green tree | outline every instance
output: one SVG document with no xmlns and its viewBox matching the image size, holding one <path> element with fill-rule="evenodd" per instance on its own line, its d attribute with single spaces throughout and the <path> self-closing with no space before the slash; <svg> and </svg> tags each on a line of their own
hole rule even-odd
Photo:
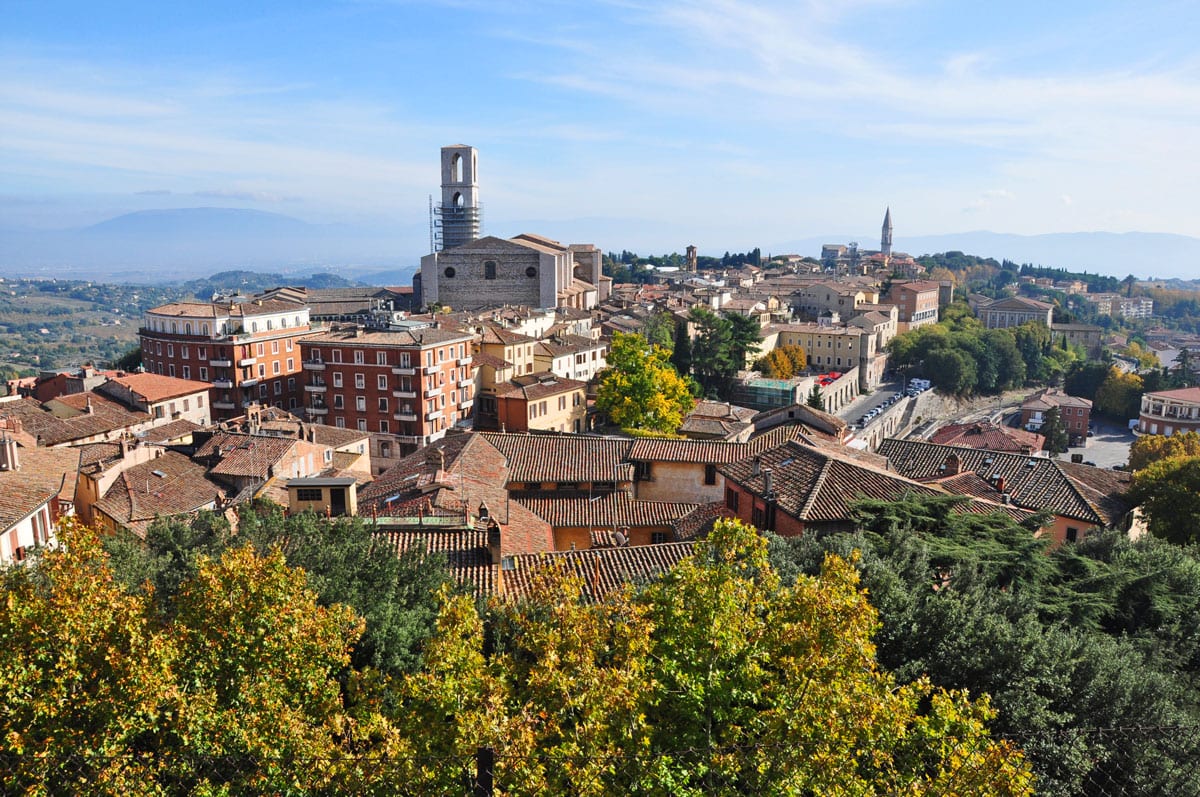
<svg viewBox="0 0 1200 797">
<path fill-rule="evenodd" d="M 692 373 L 692 342 L 688 330 L 688 323 L 680 322 L 675 325 L 674 336 L 674 346 L 669 360 L 681 377 L 690 378 Z"/>
<path fill-rule="evenodd" d="M 729 313 L 724 316 L 729 321 L 730 339 L 730 356 L 735 366 L 735 370 L 741 370 L 745 368 L 750 360 L 761 348 L 762 328 L 757 318 L 734 313 Z"/>
<path fill-rule="evenodd" d="M 819 385 L 814 383 L 806 402 L 807 406 L 823 411 L 825 410 L 824 400 Z"/>
<path fill-rule="evenodd" d="M 1109 363 L 1092 360 L 1073 362 L 1067 372 L 1064 383 L 1064 389 L 1068 394 L 1094 400 L 1101 386 L 1115 368 Z"/>
<path fill-rule="evenodd" d="M 959 350 L 946 348 L 933 350 L 924 358 L 925 368 L 934 386 L 940 391 L 954 395 L 965 395 L 972 392 L 976 385 L 976 363 L 969 355 Z"/>
<path fill-rule="evenodd" d="M 673 314 L 663 311 L 655 311 L 646 318 L 642 328 L 641 333 L 646 340 L 653 345 L 659 346 L 672 353 L 675 343 L 677 326 Z"/>
<path fill-rule="evenodd" d="M 1150 463 L 1135 473 L 1131 495 L 1149 516 L 1149 529 L 1154 535 L 1180 545 L 1200 543 L 1200 456 L 1181 456 Z"/>
<path fill-rule="evenodd" d="M 682 422 L 683 417 L 695 404 L 687 385 L 670 364 L 665 349 L 648 344 L 640 335 L 615 333 L 607 360 L 607 368 L 600 374 L 596 406 L 622 429 L 674 433 Z"/>
<path fill-rule="evenodd" d="M 1063 453 L 1067 450 L 1069 442 L 1068 432 L 1061 418 L 1058 407 L 1052 407 L 1044 413 L 1042 425 L 1039 431 L 1044 437 L 1043 449 L 1053 454 Z"/>
<path fill-rule="evenodd" d="M 719 393 L 724 389 L 726 380 L 734 375 L 738 367 L 732 352 L 733 333 L 730 321 L 705 308 L 697 306 L 690 311 L 689 317 L 697 330 L 697 336 L 693 343 L 692 352 L 693 373 L 706 391 Z"/>
</svg>

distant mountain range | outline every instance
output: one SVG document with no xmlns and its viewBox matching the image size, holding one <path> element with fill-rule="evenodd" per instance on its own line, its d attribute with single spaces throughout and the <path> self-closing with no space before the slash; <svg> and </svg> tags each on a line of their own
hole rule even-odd
<svg viewBox="0 0 1200 797">
<path fill-rule="evenodd" d="M 57 231 L 0 228 L 0 276 L 59 277 L 135 283 L 177 282 L 228 269 L 278 272 L 292 281 L 316 272 L 334 273 L 348 279 L 378 285 L 408 285 L 428 244 L 424 223 L 400 223 L 389 229 L 314 224 L 281 214 L 233 208 L 189 208 L 129 213 L 91 226 Z M 1160 233 L 1068 233 L 1026 236 L 981 231 L 911 238 L 897 235 L 895 248 L 915 255 L 956 250 L 978 256 L 1108 275 L 1192 279 L 1200 275 L 1200 238 Z M 688 236 L 647 220 L 595 219 L 510 222 L 500 236 L 534 231 L 567 242 L 595 243 L 608 252 L 629 249 L 645 255 L 684 250 Z M 723 248 L 741 251 L 758 246 L 765 253 L 819 256 L 822 244 L 856 241 L 853 235 L 829 235 L 769 243 L 745 238 Z M 875 239 L 857 237 L 864 249 L 878 248 Z M 662 240 L 675 241 L 649 250 L 644 242 Z M 702 254 L 722 254 L 702 248 Z"/>
</svg>

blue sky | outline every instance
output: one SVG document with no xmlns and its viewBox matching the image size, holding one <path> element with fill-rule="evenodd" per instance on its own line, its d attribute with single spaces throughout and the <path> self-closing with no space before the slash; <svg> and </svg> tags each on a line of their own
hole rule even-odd
<svg viewBox="0 0 1200 797">
<path fill-rule="evenodd" d="M 602 248 L 634 247 L 657 227 L 663 240 L 645 248 L 681 250 L 689 242 L 721 250 L 836 232 L 876 237 L 884 205 L 892 206 L 898 237 L 982 229 L 1023 234 L 1096 230 L 1169 232 L 1200 236 L 1195 190 L 1200 181 L 1200 60 L 1193 42 L 1200 12 L 1192 2 L 948 2 L 912 0 L 513 2 L 86 2 L 0 2 L 0 224 L 64 228 L 143 208 L 213 206 L 257 208 L 315 221 L 392 226 L 418 237 L 427 223 L 427 196 L 438 191 L 438 148 L 463 142 L 478 147 L 487 232 L 512 236 L 534 223 L 606 230 Z M 625 222 L 642 226 L 629 242 L 607 238 Z"/>
</svg>

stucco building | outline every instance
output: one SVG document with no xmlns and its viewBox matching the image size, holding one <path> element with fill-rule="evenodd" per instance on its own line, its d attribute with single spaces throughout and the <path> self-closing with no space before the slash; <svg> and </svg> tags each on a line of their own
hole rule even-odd
<svg viewBox="0 0 1200 797">
<path fill-rule="evenodd" d="M 1173 390 L 1150 392 L 1143 395 L 1138 420 L 1138 431 L 1143 434 L 1170 435 L 1192 431 L 1200 433 L 1200 387 L 1191 387 Z"/>
</svg>

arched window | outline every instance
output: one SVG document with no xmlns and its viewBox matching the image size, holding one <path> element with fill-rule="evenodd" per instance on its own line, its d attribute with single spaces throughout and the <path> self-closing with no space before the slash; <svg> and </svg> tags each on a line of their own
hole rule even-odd
<svg viewBox="0 0 1200 797">
<path fill-rule="evenodd" d="M 201 328 L 202 332 L 202 335 L 207 336 L 209 335 L 209 325 L 206 323 L 204 323 Z"/>
<path fill-rule="evenodd" d="M 186 322 L 184 326 L 184 331 L 186 335 L 192 335 L 192 328 L 190 322 Z"/>
<path fill-rule="evenodd" d="M 272 319 L 267 319 L 266 324 L 266 329 L 268 330 L 272 330 L 273 328 L 273 323 Z"/>
<path fill-rule="evenodd" d="M 177 333 L 177 325 L 175 321 L 171 322 L 171 333 L 173 334 Z"/>
<path fill-rule="evenodd" d="M 496 275 L 497 265 L 495 261 L 489 261 L 484 262 L 484 275 L 485 279 L 492 280 L 496 279 Z"/>
<path fill-rule="evenodd" d="M 257 321 L 253 321 L 251 325 L 252 329 L 251 331 L 255 333 L 258 332 L 258 325 Z"/>
<path fill-rule="evenodd" d="M 451 169 L 450 182 L 457 183 L 462 181 L 462 155 L 455 153 L 451 160 Z"/>
<path fill-rule="evenodd" d="M 462 194 L 457 192 L 453 195 L 452 200 L 453 206 L 456 208 L 462 208 L 464 205 L 464 200 Z"/>
</svg>

